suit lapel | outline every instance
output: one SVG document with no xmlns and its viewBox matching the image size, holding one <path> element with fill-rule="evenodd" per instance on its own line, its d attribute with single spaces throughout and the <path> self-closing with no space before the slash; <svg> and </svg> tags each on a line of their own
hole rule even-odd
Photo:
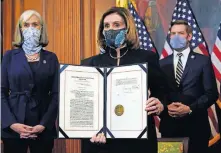
<svg viewBox="0 0 221 153">
<path fill-rule="evenodd" d="M 191 72 L 191 66 L 195 65 L 194 64 L 195 59 L 195 55 L 193 51 L 192 50 L 189 54 L 185 68 L 181 79 L 181 83 L 182 83 L 184 79 L 187 75 L 190 70 Z"/>
<path fill-rule="evenodd" d="M 25 54 L 23 50 L 21 49 L 17 51 L 20 51 L 18 52 L 17 59 L 15 60 L 20 61 L 21 61 L 21 63 L 24 68 L 28 73 L 33 80 L 33 74 L 29 65 L 26 56 L 25 58 Z"/>
<path fill-rule="evenodd" d="M 170 80 L 172 85 L 175 87 L 177 87 L 177 85 L 175 79 L 175 73 L 173 59 L 173 54 L 169 56 L 168 59 L 168 64 L 166 70 L 166 74 L 168 74 L 169 80 Z"/>
</svg>

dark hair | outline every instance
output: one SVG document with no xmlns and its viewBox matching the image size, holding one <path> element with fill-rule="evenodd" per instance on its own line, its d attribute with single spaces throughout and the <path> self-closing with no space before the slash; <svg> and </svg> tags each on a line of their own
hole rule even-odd
<svg viewBox="0 0 221 153">
<path fill-rule="evenodd" d="M 177 20 L 173 22 L 172 21 L 170 30 L 171 32 L 171 28 L 175 25 L 185 25 L 186 29 L 186 31 L 188 34 L 192 34 L 192 30 L 191 26 L 189 26 L 187 21 L 183 20 Z"/>
</svg>

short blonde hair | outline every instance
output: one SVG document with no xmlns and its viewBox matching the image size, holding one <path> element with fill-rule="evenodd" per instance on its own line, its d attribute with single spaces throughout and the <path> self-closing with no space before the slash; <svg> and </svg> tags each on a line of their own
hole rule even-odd
<svg viewBox="0 0 221 153">
<path fill-rule="evenodd" d="M 105 39 L 103 33 L 104 25 L 104 21 L 105 17 L 111 14 L 113 14 L 115 13 L 122 17 L 126 25 L 127 34 L 126 35 L 126 41 L 128 48 L 137 49 L 140 47 L 138 35 L 136 29 L 136 28 L 133 17 L 132 16 L 129 11 L 125 8 L 121 7 L 112 7 L 104 13 L 100 21 L 98 32 L 98 43 L 99 47 L 105 49 L 106 47 L 106 45 L 104 41 Z"/>
<path fill-rule="evenodd" d="M 14 37 L 14 41 L 11 43 L 16 47 L 21 47 L 21 46 L 23 42 L 23 38 L 21 29 L 22 23 L 26 21 L 31 17 L 34 15 L 38 17 L 41 25 L 41 29 L 40 44 L 41 45 L 44 47 L 48 45 L 48 38 L 47 34 L 46 25 L 41 16 L 37 11 L 33 10 L 25 10 L 27 11 L 23 12 L 18 21 L 15 29 Z"/>
</svg>

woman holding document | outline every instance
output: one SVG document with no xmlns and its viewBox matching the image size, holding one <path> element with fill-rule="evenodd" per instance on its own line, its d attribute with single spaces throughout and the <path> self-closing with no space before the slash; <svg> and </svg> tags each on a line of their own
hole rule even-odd
<svg viewBox="0 0 221 153">
<path fill-rule="evenodd" d="M 6 52 L 3 57 L 1 73 L 1 107 L 2 105 L 1 135 L 4 147 L 4 153 L 26 153 L 29 147 L 30 153 L 51 153 L 54 145 L 54 138 L 56 138 L 56 132 L 55 121 L 57 117 L 58 107 L 58 70 L 59 66 L 57 56 L 53 53 L 45 50 L 42 48 L 48 45 L 46 26 L 42 18 L 39 13 L 33 10 L 26 10 L 20 17 L 17 26 L 16 25 L 15 39 L 13 43 L 17 48 Z"/>
<path fill-rule="evenodd" d="M 157 153 L 157 141 L 154 120 L 152 114 L 159 115 L 164 109 L 162 102 L 164 100 L 164 96 L 165 88 L 160 68 L 158 62 L 158 58 L 156 54 L 151 51 L 146 51 L 139 48 L 139 39 L 136 30 L 135 24 L 133 18 L 128 10 L 124 8 L 118 7 L 113 7 L 105 12 L 102 17 L 100 21 L 98 32 L 98 43 L 100 47 L 106 52 L 82 61 L 82 65 L 91 66 L 97 66 L 101 67 L 116 66 L 128 65 L 138 63 L 143 63 L 148 62 L 148 85 L 151 93 L 150 97 L 146 102 L 146 108 L 142 111 L 147 111 L 148 115 L 148 139 L 109 139 L 107 141 L 103 133 L 94 136 L 89 140 L 83 139 L 83 153 L 125 153 Z"/>
</svg>

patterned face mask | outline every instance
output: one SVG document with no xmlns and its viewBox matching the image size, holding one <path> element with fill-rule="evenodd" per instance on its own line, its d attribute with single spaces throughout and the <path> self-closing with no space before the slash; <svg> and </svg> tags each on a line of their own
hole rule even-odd
<svg viewBox="0 0 221 153">
<path fill-rule="evenodd" d="M 33 27 L 30 27 L 22 31 L 23 36 L 24 40 L 23 44 L 22 45 L 23 51 L 24 49 L 25 54 L 30 55 L 32 55 L 36 53 L 39 53 L 42 48 L 41 44 L 40 46 L 39 44 L 40 40 L 41 30 L 39 30 Z"/>
<path fill-rule="evenodd" d="M 106 44 L 106 45 L 110 47 L 115 49 L 120 47 L 125 41 L 126 35 L 127 30 L 124 27 L 123 29 L 113 30 L 113 29 L 105 31 L 104 29 L 103 34 L 105 38 Z"/>
</svg>

